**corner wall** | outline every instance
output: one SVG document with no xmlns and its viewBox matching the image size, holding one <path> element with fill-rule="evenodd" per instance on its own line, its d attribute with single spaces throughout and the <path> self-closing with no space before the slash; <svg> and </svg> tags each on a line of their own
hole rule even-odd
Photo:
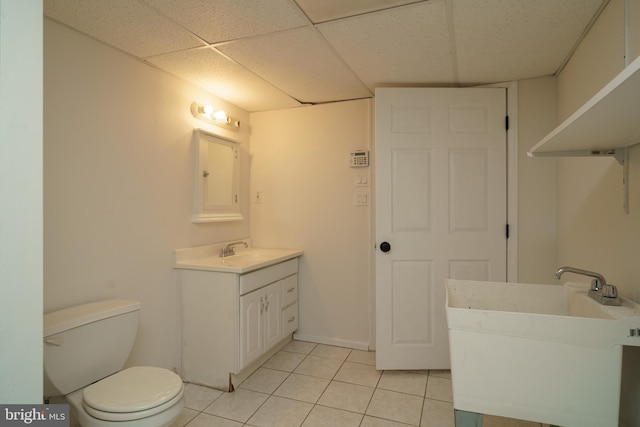
<svg viewBox="0 0 640 427">
<path fill-rule="evenodd" d="M 361 100 L 251 114 L 251 235 L 254 246 L 300 248 L 306 253 L 301 259 L 299 279 L 299 300 L 300 326 L 296 337 L 323 343 L 366 349 L 370 345 L 371 255 L 372 251 L 371 226 L 372 195 L 371 168 L 349 168 L 349 152 L 359 149 L 371 150 L 371 100 Z M 368 206 L 354 206 L 355 192 L 367 192 L 370 196 Z M 355 176 L 365 174 L 369 180 L 367 187 L 355 187 Z M 254 203 L 255 192 L 261 192 L 262 202 Z"/>
<path fill-rule="evenodd" d="M 44 34 L 44 312 L 101 299 L 119 297 L 141 301 L 142 309 L 136 344 L 128 363 L 179 369 L 178 291 L 173 266 L 174 249 L 250 237 L 248 221 L 196 224 L 190 222 L 195 171 L 192 129 L 199 126 L 223 137 L 239 138 L 243 165 L 242 176 L 244 198 L 241 202 L 245 219 L 248 214 L 249 154 L 249 126 L 242 127 L 239 133 L 228 131 L 195 119 L 189 109 L 192 101 L 217 103 L 244 124 L 248 122 L 248 113 L 213 97 L 204 91 L 46 18 Z"/>
<path fill-rule="evenodd" d="M 629 176 L 629 214 L 624 214 L 622 192 L 622 167 L 612 158 L 562 158 L 558 160 L 558 264 L 574 266 L 596 271 L 604 275 L 609 282 L 617 286 L 620 294 L 640 303 L 640 264 L 638 257 L 640 250 L 640 144 L 630 149 Z M 589 99 L 625 67 L 625 62 L 630 62 L 640 54 L 640 5 L 638 1 L 612 0 L 593 27 L 559 77 L 559 122 L 567 117 Z M 620 415 L 620 427 L 640 426 L 640 347 L 624 347 Z M 577 275 L 570 280 L 581 280 Z"/>
<path fill-rule="evenodd" d="M 42 285 L 43 281 L 42 204 L 42 90 L 42 1 L 30 1 L 0 0 L 0 289 L 2 293 L 0 300 L 0 403 L 5 403 L 42 404 L 43 377 L 42 368 Z"/>
</svg>

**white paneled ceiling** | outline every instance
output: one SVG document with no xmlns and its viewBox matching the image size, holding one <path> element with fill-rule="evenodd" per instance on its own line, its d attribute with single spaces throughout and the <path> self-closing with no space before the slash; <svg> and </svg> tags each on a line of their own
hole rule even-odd
<svg viewBox="0 0 640 427">
<path fill-rule="evenodd" d="M 372 97 L 376 86 L 464 86 L 552 75 L 560 70 L 588 29 L 609 0 L 226 0 L 44 0 L 45 15 L 196 85 L 248 111 L 261 111 L 293 107 L 306 103 L 320 103 Z"/>
</svg>

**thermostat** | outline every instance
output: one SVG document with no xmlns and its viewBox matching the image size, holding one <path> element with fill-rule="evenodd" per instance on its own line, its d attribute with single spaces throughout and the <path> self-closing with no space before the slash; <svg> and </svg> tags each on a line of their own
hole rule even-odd
<svg viewBox="0 0 640 427">
<path fill-rule="evenodd" d="M 351 152 L 350 157 L 350 167 L 369 167 L 369 152 L 364 150 L 357 150 Z"/>
</svg>

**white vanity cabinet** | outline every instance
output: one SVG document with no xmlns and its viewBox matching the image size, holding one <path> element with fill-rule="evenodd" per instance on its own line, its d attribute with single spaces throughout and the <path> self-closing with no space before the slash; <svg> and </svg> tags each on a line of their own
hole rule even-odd
<svg viewBox="0 0 640 427">
<path fill-rule="evenodd" d="M 284 261 L 245 273 L 220 272 L 207 269 L 198 269 L 196 265 L 177 264 L 181 299 L 181 336 L 182 374 L 183 380 L 224 390 L 231 390 L 274 352 L 289 341 L 298 324 L 297 300 L 298 282 L 298 256 Z"/>
</svg>

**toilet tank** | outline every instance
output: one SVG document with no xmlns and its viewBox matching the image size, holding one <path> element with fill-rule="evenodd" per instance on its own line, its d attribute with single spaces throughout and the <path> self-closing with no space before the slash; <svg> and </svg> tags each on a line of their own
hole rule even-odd
<svg viewBox="0 0 640 427">
<path fill-rule="evenodd" d="M 134 344 L 138 323 L 139 313 L 141 306 L 139 302 L 121 299 L 111 299 L 72 307 L 44 314 L 44 350 L 43 354 L 44 370 L 44 397 L 65 395 L 88 385 L 122 369 Z"/>
</svg>

